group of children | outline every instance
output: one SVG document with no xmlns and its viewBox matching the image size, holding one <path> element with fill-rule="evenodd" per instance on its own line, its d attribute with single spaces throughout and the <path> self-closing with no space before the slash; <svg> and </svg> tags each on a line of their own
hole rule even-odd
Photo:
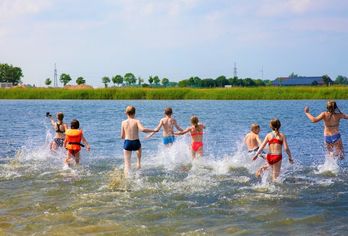
<svg viewBox="0 0 348 236">
<path fill-rule="evenodd" d="M 191 116 L 191 126 L 184 130 L 178 125 L 176 120 L 172 116 L 172 108 L 166 108 L 164 112 L 165 117 L 161 119 L 157 127 L 153 129 L 145 128 L 135 116 L 136 110 L 134 106 L 128 106 L 125 111 L 127 119 L 121 122 L 121 139 L 124 139 L 123 150 L 124 148 L 124 175 L 128 176 L 131 166 L 131 155 L 134 150 L 137 155 L 137 169 L 141 169 L 141 156 L 142 152 L 141 145 L 139 138 L 139 132 L 151 133 L 145 138 L 148 139 L 163 128 L 163 144 L 169 146 L 173 144 L 175 140 L 175 136 L 190 133 L 191 137 L 191 143 L 192 159 L 203 155 L 203 131 L 205 127 L 199 120 L 197 116 Z M 259 137 L 260 127 L 256 124 L 252 124 L 251 130 L 245 137 L 244 141 L 253 160 L 255 160 L 259 157 L 266 159 L 266 163 L 256 171 L 256 176 L 260 176 L 267 168 L 272 168 L 272 178 L 274 182 L 280 174 L 282 158 L 282 149 L 287 153 L 289 162 L 293 163 L 292 157 L 285 134 L 280 132 L 281 122 L 277 119 L 271 119 L 270 126 L 272 132 L 268 133 L 262 143 Z M 53 150 L 59 147 L 63 147 L 67 149 L 67 156 L 64 163 L 70 164 L 73 160 L 78 164 L 80 159 L 79 152 L 84 143 L 89 151 L 90 147 L 83 135 L 82 130 L 79 130 L 79 123 L 76 119 L 72 121 L 70 130 L 63 122 L 64 115 L 58 112 L 57 117 L 58 121 L 56 123 L 51 116 L 52 125 L 55 127 L 56 133 L 54 140 L 50 145 Z M 327 111 L 322 113 L 317 117 L 313 117 L 309 112 L 309 108 L 305 107 L 304 111 L 308 118 L 313 122 L 317 122 L 323 119 L 325 125 L 324 132 L 325 142 L 327 146 L 327 150 L 342 159 L 344 154 L 342 142 L 339 130 L 339 123 L 340 119 L 348 119 L 348 115 L 343 113 L 339 110 L 335 101 L 328 101 L 327 106 Z M 263 150 L 268 143 L 268 152 L 265 158 Z M 175 127 L 178 131 L 174 132 Z"/>
</svg>

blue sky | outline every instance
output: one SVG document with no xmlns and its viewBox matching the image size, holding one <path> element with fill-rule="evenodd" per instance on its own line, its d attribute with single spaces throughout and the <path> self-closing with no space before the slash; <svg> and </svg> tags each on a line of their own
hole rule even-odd
<svg viewBox="0 0 348 236">
<path fill-rule="evenodd" d="M 293 72 L 305 76 L 313 76 L 327 74 L 335 79 L 337 75 L 348 75 L 348 1 L 342 0 L 180 0 L 105 0 L 94 1 L 73 0 L 0 0 L 0 63 L 8 63 L 22 68 L 24 75 L 23 82 L 42 86 L 46 78 L 53 78 L 54 63 L 57 64 L 58 73 L 69 73 L 75 81 L 78 76 L 83 76 L 92 86 L 102 86 L 101 77 L 131 72 L 147 80 L 148 76 L 156 75 L 169 78 L 172 82 L 195 76 L 202 78 L 215 78 L 221 75 L 229 77 L 233 76 L 233 67 L 236 62 L 239 77 L 261 78 L 263 69 L 263 79 L 273 79 L 279 76 L 286 76 Z"/>
</svg>

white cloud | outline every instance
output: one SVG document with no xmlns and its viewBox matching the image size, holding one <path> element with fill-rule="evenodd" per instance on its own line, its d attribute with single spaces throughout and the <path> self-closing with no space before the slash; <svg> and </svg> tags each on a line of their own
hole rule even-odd
<svg viewBox="0 0 348 236">
<path fill-rule="evenodd" d="M 0 19 L 3 20 L 9 20 L 16 17 L 23 15 L 30 14 L 35 14 L 41 12 L 41 11 L 46 9 L 51 5 L 51 1 L 45 0 L 1 0 L 0 3 Z"/>
</svg>

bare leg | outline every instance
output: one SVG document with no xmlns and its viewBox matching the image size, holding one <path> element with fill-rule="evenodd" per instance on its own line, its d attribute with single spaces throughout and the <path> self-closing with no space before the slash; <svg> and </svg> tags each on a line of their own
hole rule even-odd
<svg viewBox="0 0 348 236">
<path fill-rule="evenodd" d="M 272 165 L 272 181 L 275 181 L 278 177 L 280 175 L 281 163 L 283 161 L 280 161 Z"/>
<path fill-rule="evenodd" d="M 196 157 L 196 153 L 192 148 L 191 151 L 192 159 L 195 159 Z"/>
<path fill-rule="evenodd" d="M 197 152 L 200 158 L 201 157 L 203 156 L 203 147 L 200 147 L 197 151 Z"/>
<path fill-rule="evenodd" d="M 53 151 L 57 150 L 58 148 L 57 143 L 56 145 L 55 141 L 52 141 L 50 144 L 50 150 Z"/>
<path fill-rule="evenodd" d="M 137 155 L 137 169 L 140 169 L 141 167 L 141 163 L 142 149 L 140 148 L 136 151 Z"/>
<path fill-rule="evenodd" d="M 342 161 L 344 158 L 344 149 L 342 141 L 342 139 L 338 140 L 335 144 L 335 150 L 336 148 L 335 156 L 338 156 Z"/>
<path fill-rule="evenodd" d="M 67 152 L 67 156 L 64 162 L 66 164 L 70 165 L 71 160 L 73 160 L 73 156 L 68 150 Z"/>
<path fill-rule="evenodd" d="M 265 170 L 269 168 L 269 164 L 267 162 L 265 165 L 260 168 L 256 171 L 255 175 L 257 178 L 261 176 Z"/>
<path fill-rule="evenodd" d="M 130 151 L 124 150 L 124 173 L 125 177 L 128 177 L 129 170 L 131 169 L 131 156 L 132 152 Z"/>
<path fill-rule="evenodd" d="M 326 143 L 327 153 L 330 157 L 333 153 L 334 149 L 333 144 L 330 144 Z"/>
<path fill-rule="evenodd" d="M 80 152 L 79 152 L 75 154 L 74 157 L 76 164 L 79 165 L 80 159 Z"/>
</svg>

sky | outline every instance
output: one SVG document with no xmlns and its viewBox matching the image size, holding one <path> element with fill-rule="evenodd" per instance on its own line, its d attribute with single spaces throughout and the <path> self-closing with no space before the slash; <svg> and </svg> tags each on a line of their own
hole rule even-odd
<svg viewBox="0 0 348 236">
<path fill-rule="evenodd" d="M 123 75 L 130 72 L 147 80 L 149 76 L 157 75 L 161 78 L 165 77 L 172 81 L 179 81 L 194 76 L 214 79 L 221 75 L 233 78 L 235 62 L 238 77 L 244 78 L 248 77 L 274 80 L 278 76 L 287 76 L 292 73 L 305 76 L 319 76 L 327 74 L 334 79 L 339 75 L 348 75 L 348 1 L 344 0 L 120 0 L 100 0 L 96 1 L 74 0 L 0 0 L 0 63 L 6 63 L 21 67 L 24 75 L 22 82 L 42 87 L 46 78 L 53 79 L 54 65 L 56 63 L 58 74 L 67 73 L 71 75 L 74 84 L 77 77 L 81 76 L 85 78 L 87 83 L 96 87 L 102 87 L 101 77 L 108 76 Z"/>
</svg>

